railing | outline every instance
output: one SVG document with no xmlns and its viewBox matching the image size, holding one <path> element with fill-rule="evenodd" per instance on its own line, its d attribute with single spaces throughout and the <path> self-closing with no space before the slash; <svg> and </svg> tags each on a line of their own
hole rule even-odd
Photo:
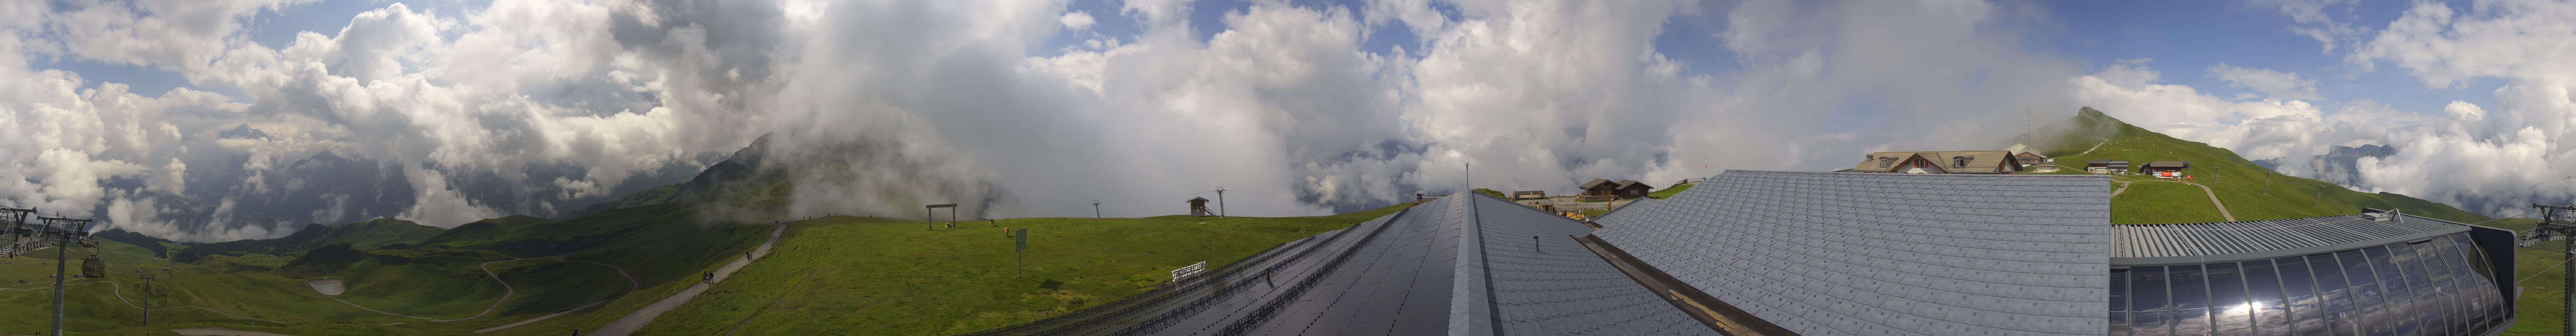
<svg viewBox="0 0 2576 336">
<path fill-rule="evenodd" d="M 1581 195 L 1576 197 L 1578 201 L 1608 201 L 1617 199 L 1620 196 L 1614 195 Z"/>
</svg>

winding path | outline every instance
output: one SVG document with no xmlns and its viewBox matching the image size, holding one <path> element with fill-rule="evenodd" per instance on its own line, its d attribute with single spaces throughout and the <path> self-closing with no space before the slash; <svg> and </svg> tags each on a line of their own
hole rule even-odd
<svg viewBox="0 0 2576 336">
<path fill-rule="evenodd" d="M 767 240 L 755 248 L 750 258 L 734 260 L 716 271 L 713 280 L 700 282 L 676 294 L 641 308 L 627 315 L 605 325 L 594 331 L 593 336 L 629 336 L 651 322 L 660 315 L 677 308 L 691 299 L 709 289 L 713 283 L 721 283 L 731 274 L 746 266 L 754 260 L 767 254 L 773 245 L 782 235 L 786 225 L 780 223 L 769 236 Z"/>
<path fill-rule="evenodd" d="M 2085 152 L 2073 155 L 2066 155 L 2069 156 L 2079 156 L 2087 154 L 2097 149 L 2101 146 L 2107 143 L 2110 139 L 2103 137 L 2096 137 L 2104 140 L 2086 151 Z"/>
<path fill-rule="evenodd" d="M 2187 184 L 2201 188 L 2225 220 L 2231 222 L 2237 221 L 2227 209 L 2221 200 L 2215 195 L 2213 190 L 2205 185 L 2195 183 L 2175 181 L 2147 180 L 2142 180 L 2138 181 L 2119 181 L 2122 186 L 2111 195 L 2115 197 L 2126 190 L 2133 182 L 2167 182 Z"/>
<path fill-rule="evenodd" d="M 486 333 L 511 328 L 552 318 L 613 301 L 616 297 L 595 302 L 555 313 L 504 325 L 473 331 L 477 333 Z M 630 291 L 625 293 L 632 293 L 640 290 L 640 282 L 627 273 L 622 267 L 601 263 L 582 261 L 571 261 L 607 266 L 618 271 L 621 275 L 630 281 Z"/>
<path fill-rule="evenodd" d="M 382 311 L 366 307 L 340 299 L 336 296 L 327 296 L 336 301 L 366 310 L 389 315 L 411 318 L 428 320 L 432 322 L 446 322 L 470 320 L 479 318 L 486 315 L 515 294 L 515 289 L 502 279 L 494 272 L 488 268 L 490 264 L 495 263 L 550 258 L 560 258 L 560 256 L 552 256 L 551 257 L 525 258 L 487 262 L 479 265 L 486 273 L 505 288 L 505 295 L 481 312 L 471 317 L 455 319 L 440 319 L 399 314 Z"/>
</svg>

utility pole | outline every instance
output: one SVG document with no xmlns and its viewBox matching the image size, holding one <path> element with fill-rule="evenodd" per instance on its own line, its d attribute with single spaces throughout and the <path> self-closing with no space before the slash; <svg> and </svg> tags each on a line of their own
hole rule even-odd
<svg viewBox="0 0 2576 336">
<path fill-rule="evenodd" d="M 1091 204 L 1095 206 L 1095 218 L 1106 218 L 1102 214 L 1100 209 L 1101 203 L 1097 200 L 1095 200 L 1095 203 Z"/>
<path fill-rule="evenodd" d="M 1472 186 L 1472 162 L 1464 162 L 1463 176 L 1465 176 L 1464 181 L 1467 185 L 1462 190 L 1471 194 L 1474 190 Z"/>
<path fill-rule="evenodd" d="M 1226 190 L 1224 187 L 1219 187 L 1216 191 L 1220 197 L 1218 201 L 1220 205 L 1220 218 L 1227 218 L 1225 208 L 1224 194 Z"/>
</svg>

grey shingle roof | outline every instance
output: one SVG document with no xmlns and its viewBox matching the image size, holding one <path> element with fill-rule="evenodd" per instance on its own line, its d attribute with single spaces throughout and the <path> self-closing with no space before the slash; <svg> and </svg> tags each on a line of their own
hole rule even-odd
<svg viewBox="0 0 2576 336">
<path fill-rule="evenodd" d="M 1580 223 L 1481 194 L 1460 193 L 1469 197 L 1446 197 L 1347 228 L 1289 243 L 1195 278 L 1102 306 L 1023 325 L 976 333 L 990 335 L 1210 335 L 1235 333 L 1257 335 L 1494 335 L 1718 335 L 1658 297 L 1570 238 L 1591 231 Z"/>
<path fill-rule="evenodd" d="M 2103 335 L 2107 327 L 2107 260 L 2109 253 L 2108 178 L 2096 176 L 1960 175 L 1728 171 L 1668 199 L 1631 207 L 1596 221 L 1606 227 L 1595 234 L 1642 261 L 1759 318 L 1804 335 Z"/>
<path fill-rule="evenodd" d="M 2176 224 L 2125 224 L 2112 226 L 2113 248 L 2111 263 L 2117 265 L 2155 265 L 2236 261 L 2313 254 L 2387 244 L 2467 231 L 2471 229 L 2469 225 L 2417 216 L 2384 212 L 2336 216 L 2253 221 Z"/>
<path fill-rule="evenodd" d="M 2009 160 L 2019 160 L 2009 151 L 1913 151 L 1909 152 L 1873 152 L 1869 157 L 1851 168 L 1852 171 L 1867 172 L 1888 172 L 1912 168 L 1907 162 L 1915 158 L 1920 158 L 1930 161 L 1932 166 L 1943 172 L 1968 173 L 1996 173 L 2000 165 Z M 1956 157 L 1972 157 L 1967 167 L 1954 167 Z"/>
<path fill-rule="evenodd" d="M 1688 316 L 1594 254 L 1570 237 L 1589 234 L 1592 230 L 1572 220 L 1489 197 L 1475 197 L 1483 258 L 1492 293 L 1490 300 L 1498 328 L 1505 335 L 1717 335 L 1713 330 Z"/>
</svg>

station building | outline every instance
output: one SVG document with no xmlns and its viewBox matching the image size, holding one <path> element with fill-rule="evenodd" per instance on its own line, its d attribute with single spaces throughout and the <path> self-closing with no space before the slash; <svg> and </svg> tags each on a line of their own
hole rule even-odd
<svg viewBox="0 0 2576 336">
<path fill-rule="evenodd" d="M 1906 174 L 1728 171 L 1667 199 L 1635 203 L 1587 222 L 1570 220 L 1489 196 L 1445 197 L 1350 227 L 1301 239 L 1127 299 L 1043 320 L 976 333 L 983 335 L 2274 335 L 2493 335 L 2509 327 L 2514 315 L 2510 231 L 2379 210 L 2354 215 L 2244 222 L 2137 225 L 2109 224 L 2110 180 L 2104 176 Z"/>
</svg>

